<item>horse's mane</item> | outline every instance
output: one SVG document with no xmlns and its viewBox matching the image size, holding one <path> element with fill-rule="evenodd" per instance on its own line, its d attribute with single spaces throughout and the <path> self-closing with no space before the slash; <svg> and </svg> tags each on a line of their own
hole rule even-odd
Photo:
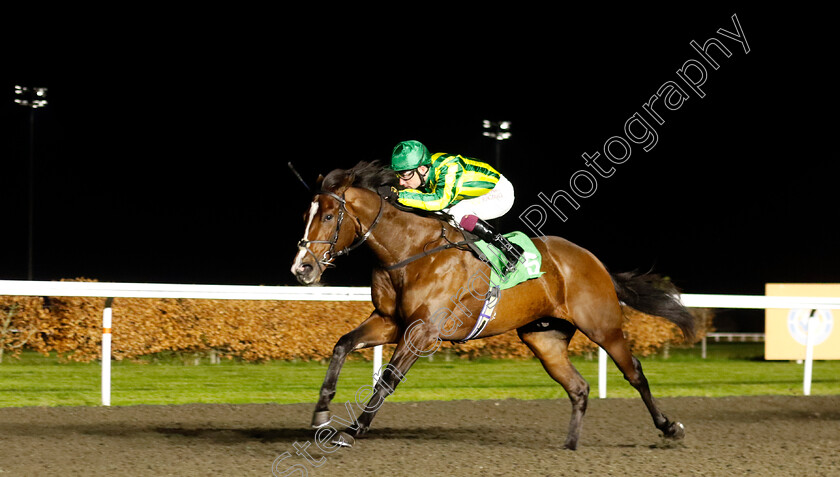
<svg viewBox="0 0 840 477">
<path fill-rule="evenodd" d="M 343 185 L 364 188 L 376 192 L 379 187 L 387 185 L 390 186 L 398 186 L 398 180 L 393 170 L 385 166 L 378 160 L 372 161 L 361 161 L 353 167 L 347 170 L 341 169 L 336 169 L 329 173 L 323 180 L 321 188 L 324 190 L 333 191 Z"/>
<path fill-rule="evenodd" d="M 383 165 L 378 159 L 371 161 L 361 161 L 351 169 L 334 169 L 322 180 L 321 189 L 333 192 L 343 186 L 364 188 L 379 193 L 378 189 L 382 186 L 393 186 L 400 189 L 399 179 L 391 168 Z M 404 206 L 395 202 L 391 204 L 397 209 L 420 216 L 427 217 L 446 222 L 449 216 L 440 212 L 428 211 Z"/>
</svg>

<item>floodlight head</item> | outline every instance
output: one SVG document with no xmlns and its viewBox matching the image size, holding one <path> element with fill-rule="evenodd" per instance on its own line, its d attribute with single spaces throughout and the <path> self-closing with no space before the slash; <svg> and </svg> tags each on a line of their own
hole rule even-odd
<svg viewBox="0 0 840 477">
<path fill-rule="evenodd" d="M 16 104 L 34 109 L 46 106 L 48 103 L 46 99 L 48 87 L 38 87 L 32 88 L 25 86 L 15 85 L 15 95 L 20 97 L 14 99 Z"/>
</svg>

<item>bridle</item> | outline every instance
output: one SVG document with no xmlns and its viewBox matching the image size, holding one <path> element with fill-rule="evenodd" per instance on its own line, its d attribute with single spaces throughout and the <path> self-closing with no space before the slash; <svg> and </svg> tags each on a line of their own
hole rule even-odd
<svg viewBox="0 0 840 477">
<path fill-rule="evenodd" d="M 298 247 L 302 248 L 310 255 L 314 258 L 319 268 L 319 272 L 323 272 L 326 267 L 336 267 L 332 262 L 337 258 L 348 253 L 361 245 L 368 239 L 381 217 L 384 209 L 384 200 L 380 195 L 380 207 L 377 215 L 366 232 L 345 248 L 337 252 L 335 250 L 340 233 L 342 223 L 344 218 L 347 213 L 345 198 L 329 191 L 322 190 L 315 195 L 327 195 L 340 203 L 335 230 L 331 240 L 307 240 L 305 237 L 298 242 Z M 317 243 L 323 243 L 331 245 L 324 253 L 320 259 L 309 249 L 309 244 L 315 244 Z M 358 223 L 361 231 L 361 221 L 356 217 Z"/>
</svg>

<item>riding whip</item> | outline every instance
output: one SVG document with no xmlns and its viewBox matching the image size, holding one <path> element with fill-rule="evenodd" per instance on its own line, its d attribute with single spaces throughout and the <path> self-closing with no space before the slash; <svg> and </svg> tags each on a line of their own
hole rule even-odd
<svg viewBox="0 0 840 477">
<path fill-rule="evenodd" d="M 293 162 L 288 162 L 288 166 L 293 173 L 304 186 L 307 190 L 307 191 L 311 191 L 311 189 L 298 172 L 294 167 L 292 163 Z"/>
</svg>

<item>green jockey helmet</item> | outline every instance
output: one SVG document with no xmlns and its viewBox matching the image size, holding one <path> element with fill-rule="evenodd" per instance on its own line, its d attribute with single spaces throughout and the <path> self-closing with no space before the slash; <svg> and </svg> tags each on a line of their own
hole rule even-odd
<svg viewBox="0 0 840 477">
<path fill-rule="evenodd" d="M 431 164 L 431 156 L 427 148 L 421 142 L 414 140 L 403 141 L 396 145 L 392 153 L 391 168 L 396 171 L 404 171 L 417 168 L 422 165 L 427 165 Z"/>
</svg>

